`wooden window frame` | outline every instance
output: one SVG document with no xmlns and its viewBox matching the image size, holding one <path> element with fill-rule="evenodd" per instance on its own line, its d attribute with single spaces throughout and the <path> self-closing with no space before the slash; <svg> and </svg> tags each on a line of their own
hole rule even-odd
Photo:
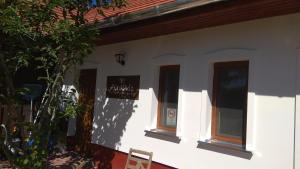
<svg viewBox="0 0 300 169">
<path fill-rule="evenodd" d="M 249 61 L 235 61 L 231 62 L 218 62 L 214 64 L 213 88 L 212 112 L 212 128 L 211 132 L 212 136 L 212 139 L 219 141 L 229 142 L 231 143 L 245 145 L 246 141 L 246 136 L 247 116 L 247 104 L 248 96 L 247 98 L 248 92 L 249 72 Z M 247 68 L 247 72 L 248 76 L 247 82 L 246 91 L 244 91 L 246 99 L 246 101 L 244 109 L 243 130 L 243 134 L 241 139 L 228 136 L 222 136 L 218 135 L 217 131 L 218 117 L 217 97 L 218 93 L 218 88 L 217 86 L 219 82 L 219 71 L 224 69 L 233 68 L 231 67 L 240 68 Z"/>
<path fill-rule="evenodd" d="M 178 68 L 179 70 L 179 77 L 180 75 L 180 65 L 178 64 L 174 65 L 164 65 L 159 67 L 159 81 L 158 96 L 158 100 L 157 117 L 157 128 L 160 129 L 172 132 L 174 132 L 175 134 L 177 126 L 173 128 L 174 127 L 167 127 L 162 124 L 161 123 L 162 112 L 161 112 L 163 104 L 163 100 L 162 95 L 164 92 L 162 88 L 163 86 L 164 80 L 162 78 L 162 73 L 161 69 L 164 68 L 166 69 L 171 68 Z M 177 123 L 178 115 L 178 111 L 177 110 L 176 125 Z M 177 105 L 178 107 L 178 103 L 177 101 Z M 179 88 L 178 89 L 179 91 Z"/>
</svg>

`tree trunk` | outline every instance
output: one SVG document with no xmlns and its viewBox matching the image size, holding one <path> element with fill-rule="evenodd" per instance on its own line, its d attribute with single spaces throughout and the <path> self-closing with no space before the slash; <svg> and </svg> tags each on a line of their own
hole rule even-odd
<svg viewBox="0 0 300 169">
<path fill-rule="evenodd" d="M 15 89 L 13 83 L 12 75 L 8 68 L 4 58 L 4 56 L 1 52 L 0 55 L 0 70 L 3 72 L 4 76 L 4 82 L 6 87 L 7 97 L 11 98 L 11 97 L 15 96 Z M 1 49 L 1 45 L 0 47 Z"/>
</svg>

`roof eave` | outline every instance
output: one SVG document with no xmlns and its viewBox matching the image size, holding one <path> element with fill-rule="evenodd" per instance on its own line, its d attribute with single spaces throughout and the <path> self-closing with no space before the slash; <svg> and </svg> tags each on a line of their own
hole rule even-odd
<svg viewBox="0 0 300 169">
<path fill-rule="evenodd" d="M 209 5 L 210 4 L 217 3 L 225 1 L 230 1 L 228 0 L 176 0 L 175 2 L 167 3 L 159 5 L 149 8 L 135 12 L 111 17 L 97 23 L 98 24 L 98 28 L 102 29 L 112 27 L 118 26 L 129 23 L 153 18 L 162 16 L 173 13 L 190 9 L 201 6 Z"/>
</svg>

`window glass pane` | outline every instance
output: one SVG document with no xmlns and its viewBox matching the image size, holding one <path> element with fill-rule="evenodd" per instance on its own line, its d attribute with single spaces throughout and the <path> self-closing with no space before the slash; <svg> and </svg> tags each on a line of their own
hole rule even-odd
<svg viewBox="0 0 300 169">
<path fill-rule="evenodd" d="M 160 92 L 159 90 L 160 96 L 161 105 L 160 108 L 160 124 L 165 127 L 169 127 L 176 128 L 177 118 L 178 97 L 179 81 L 179 66 L 164 66 L 166 67 L 161 67 L 160 72 Z"/>
<path fill-rule="evenodd" d="M 224 67 L 216 70 L 218 75 L 216 80 L 217 82 L 217 90 L 216 88 L 217 94 L 216 98 L 217 110 L 217 135 L 228 137 L 232 137 L 240 139 L 243 139 L 245 129 L 244 125 L 246 117 L 247 95 L 248 71 L 248 67 L 228 66 L 229 67 Z"/>
</svg>

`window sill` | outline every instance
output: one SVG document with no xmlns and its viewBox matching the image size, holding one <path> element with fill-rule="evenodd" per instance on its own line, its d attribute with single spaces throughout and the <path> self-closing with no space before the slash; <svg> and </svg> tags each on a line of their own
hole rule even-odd
<svg viewBox="0 0 300 169">
<path fill-rule="evenodd" d="M 198 141 L 198 145 L 197 148 L 203 149 L 220 153 L 229 155 L 246 159 L 250 160 L 252 158 L 253 154 L 252 152 L 245 150 L 243 146 L 227 143 L 212 140 L 208 140 L 206 141 Z"/>
<path fill-rule="evenodd" d="M 158 129 L 154 129 L 150 130 L 145 130 L 145 136 L 154 138 L 163 140 L 171 142 L 176 143 L 178 144 L 181 140 L 177 135 L 176 137 L 176 133 L 164 130 Z"/>
</svg>

